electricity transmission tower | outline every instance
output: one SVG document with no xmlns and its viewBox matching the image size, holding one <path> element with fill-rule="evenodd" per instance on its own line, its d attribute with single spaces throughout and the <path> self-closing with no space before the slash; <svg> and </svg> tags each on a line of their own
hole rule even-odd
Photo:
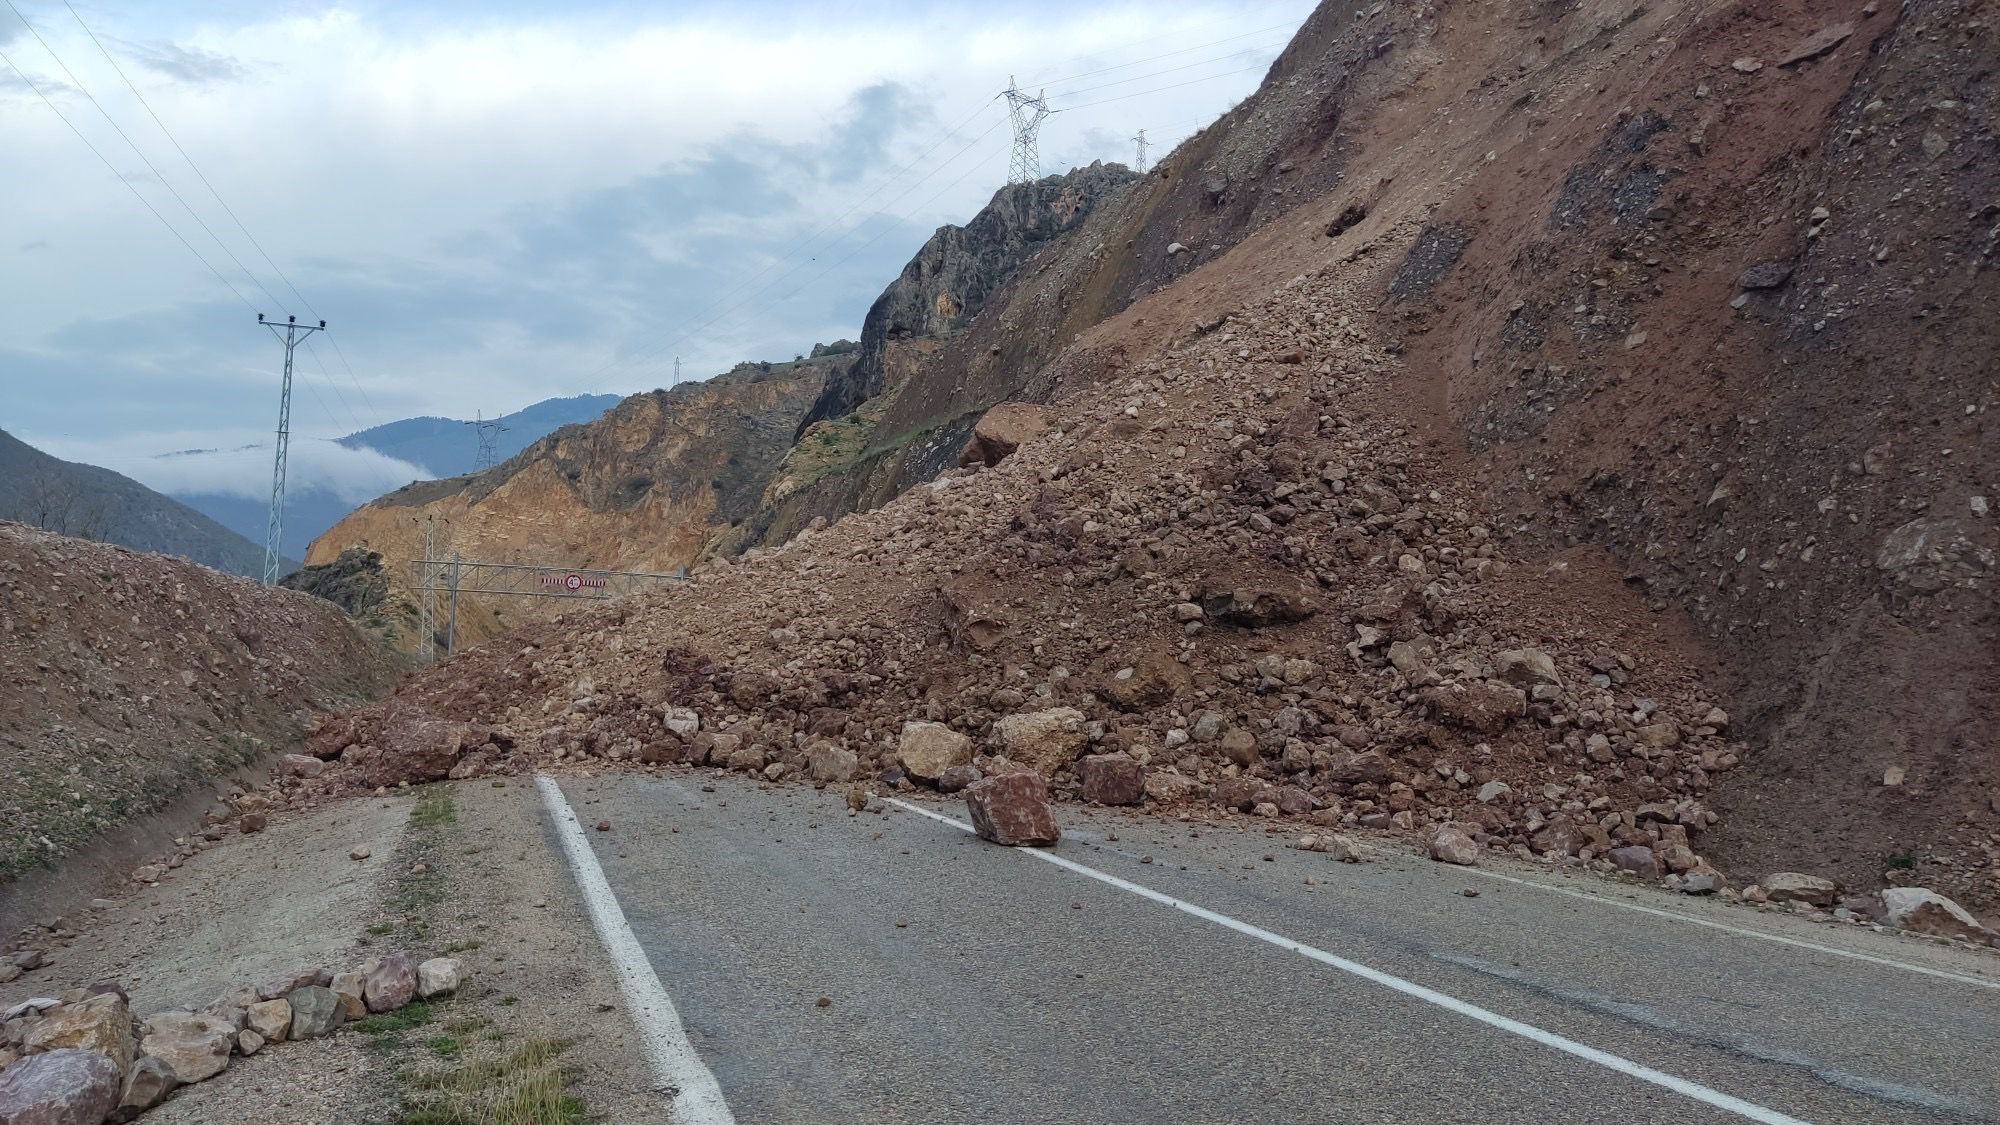
<svg viewBox="0 0 2000 1125">
<path fill-rule="evenodd" d="M 267 527 L 267 538 L 262 580 L 266 586 L 276 584 L 280 567 L 284 499 L 287 471 L 290 413 L 295 347 L 313 332 L 326 330 L 326 322 L 322 320 L 315 325 L 298 325 L 296 316 L 289 316 L 284 326 L 267 320 L 260 312 L 256 320 L 271 330 L 284 345 L 284 358 L 279 419 L 277 429 L 273 479 Z"/>
<path fill-rule="evenodd" d="M 1002 93 L 1008 101 L 1014 136 L 1014 141 L 1010 164 L 1009 182 L 1017 184 L 1031 183 L 1040 178 L 1040 172 L 1037 137 L 1041 123 L 1052 112 L 1047 105 L 1045 90 L 1031 98 L 1018 88 L 1017 83 L 1010 76 L 1010 86 Z"/>
<path fill-rule="evenodd" d="M 1148 143 L 1144 129 L 1140 129 L 1133 139 L 1136 143 L 1137 149 L 1135 171 L 1142 172 L 1146 171 Z"/>
<path fill-rule="evenodd" d="M 463 423 L 475 428 L 478 444 L 475 471 L 483 471 L 492 467 L 496 463 L 498 434 L 508 431 L 500 419 L 484 420 L 482 414 L 476 414 L 476 420 Z"/>
</svg>

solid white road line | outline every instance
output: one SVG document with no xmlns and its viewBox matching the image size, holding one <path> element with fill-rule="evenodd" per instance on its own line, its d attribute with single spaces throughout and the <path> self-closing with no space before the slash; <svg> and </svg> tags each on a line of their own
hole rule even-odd
<svg viewBox="0 0 2000 1125">
<path fill-rule="evenodd" d="M 1877 955 L 1839 948 L 1715 921 L 1677 912 L 1625 901 L 1475 867 L 1452 869 L 1454 874 L 1467 874 L 1521 885 L 1591 902 L 1813 951 L 1819 953 L 1860 961 L 1992 990 L 2000 990 L 2000 982 L 1915 964 Z M 1365 851 L 1411 858 L 1413 853 L 1370 845 L 1361 845 Z"/>
<path fill-rule="evenodd" d="M 1373 968 L 1090 867 L 1045 850 L 1026 848 L 1013 850 L 1234 931 L 1526 1039 L 1766 1125 L 1806 1125 L 1801 1120 L 1589 1046 Z M 974 832 L 972 825 L 897 798 L 885 798 L 889 803 L 967 832 Z"/>
<path fill-rule="evenodd" d="M 734 1118 L 715 1079 L 687 1037 L 672 1002 L 633 933 L 579 823 L 556 782 L 545 775 L 534 779 L 549 811 L 596 930 L 611 961 L 657 1080 L 671 1093 L 671 1111 L 676 1125 L 734 1125 Z"/>
</svg>

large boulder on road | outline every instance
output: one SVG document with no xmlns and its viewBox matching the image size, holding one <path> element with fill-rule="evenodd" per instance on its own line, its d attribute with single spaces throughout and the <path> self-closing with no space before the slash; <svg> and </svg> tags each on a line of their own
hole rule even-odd
<svg viewBox="0 0 2000 1125">
<path fill-rule="evenodd" d="M 1009 846 L 1050 846 L 1058 842 L 1060 834 L 1049 800 L 1046 784 L 1038 774 L 1020 771 L 985 778 L 964 790 L 975 829 L 983 839 Z"/>
</svg>

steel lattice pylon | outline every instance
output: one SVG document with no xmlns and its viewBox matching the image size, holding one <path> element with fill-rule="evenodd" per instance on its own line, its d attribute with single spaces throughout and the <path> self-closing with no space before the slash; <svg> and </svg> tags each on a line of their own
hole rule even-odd
<svg viewBox="0 0 2000 1125">
<path fill-rule="evenodd" d="M 1047 105 L 1045 90 L 1031 98 L 1019 89 L 1011 76 L 1010 85 L 1002 95 L 1007 98 L 1014 134 L 1014 142 L 1010 162 L 1009 182 L 1017 184 L 1031 183 L 1040 178 L 1038 147 L 1038 131 L 1043 120 L 1052 112 Z"/>
</svg>

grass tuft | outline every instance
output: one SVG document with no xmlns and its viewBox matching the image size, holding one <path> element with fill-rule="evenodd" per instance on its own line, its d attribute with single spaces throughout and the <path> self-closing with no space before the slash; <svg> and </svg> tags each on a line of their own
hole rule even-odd
<svg viewBox="0 0 2000 1125">
<path fill-rule="evenodd" d="M 567 1077 L 559 1058 L 569 1045 L 561 1040 L 536 1039 L 503 1053 L 471 1059 L 447 1070 L 419 1072 L 403 1076 L 411 1092 L 406 1096 L 401 1125 L 581 1125 L 585 1120 L 583 1102 L 564 1092 Z"/>
</svg>

